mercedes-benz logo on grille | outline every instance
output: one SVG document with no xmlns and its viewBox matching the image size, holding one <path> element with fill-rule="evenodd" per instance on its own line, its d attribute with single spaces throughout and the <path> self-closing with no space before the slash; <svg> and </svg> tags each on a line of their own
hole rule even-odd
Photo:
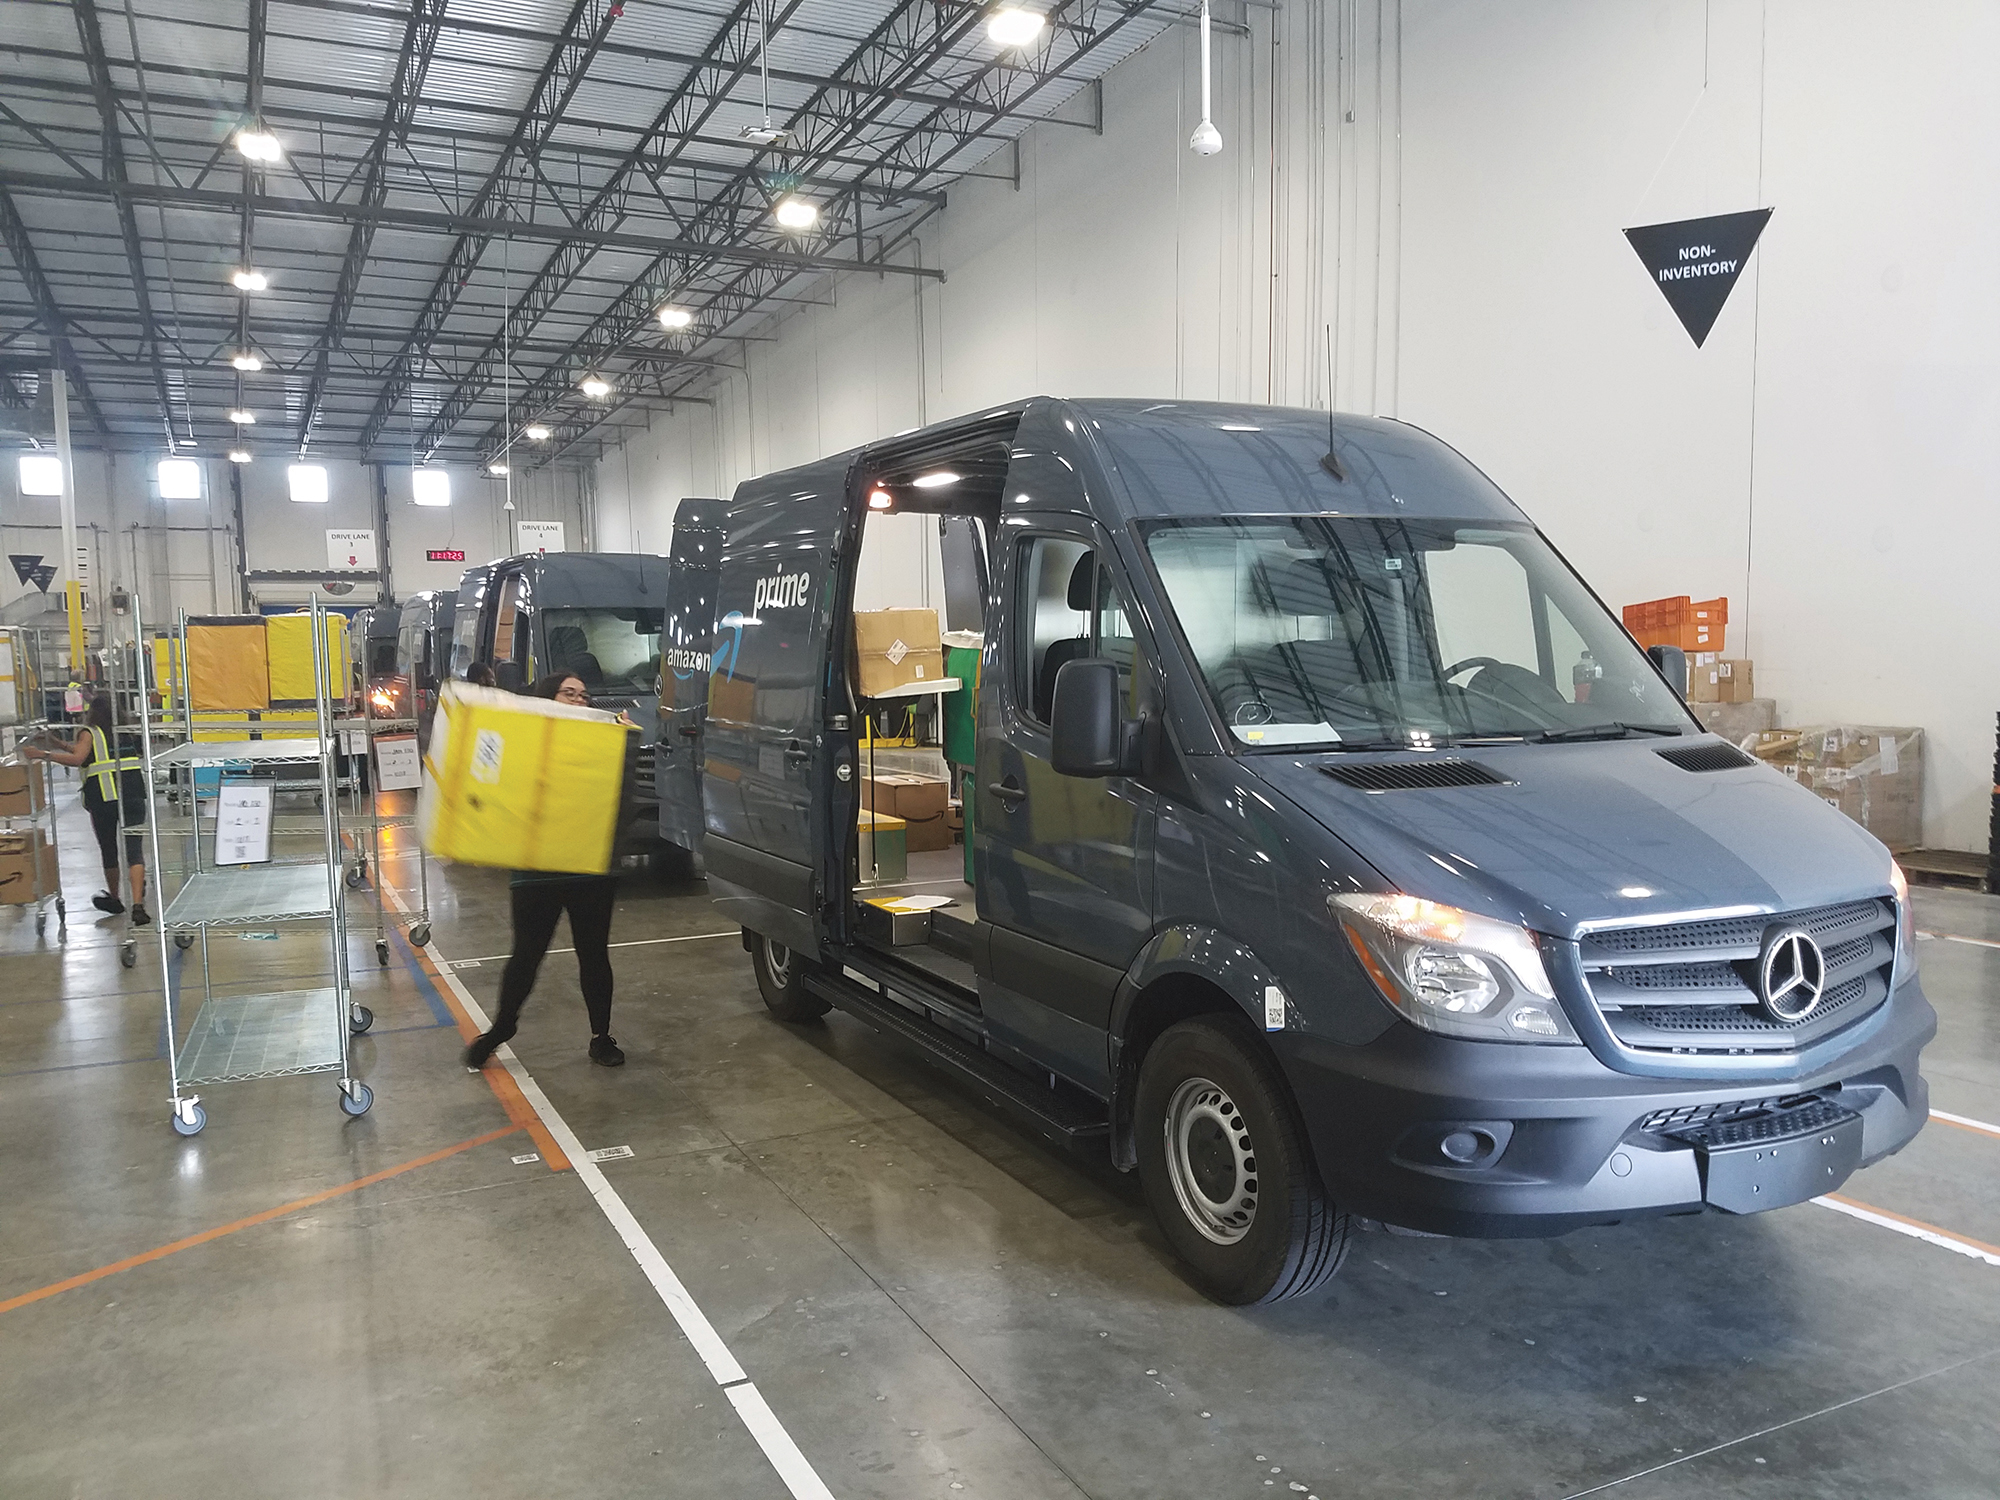
<svg viewBox="0 0 2000 1500">
<path fill-rule="evenodd" d="M 1766 932 L 1758 961 L 1756 990 L 1765 1011 L 1778 1022 L 1789 1024 L 1803 1020 L 1820 1005 L 1825 989 L 1825 960 L 1819 945 L 1804 929 L 1794 926 L 1775 925 Z"/>
</svg>

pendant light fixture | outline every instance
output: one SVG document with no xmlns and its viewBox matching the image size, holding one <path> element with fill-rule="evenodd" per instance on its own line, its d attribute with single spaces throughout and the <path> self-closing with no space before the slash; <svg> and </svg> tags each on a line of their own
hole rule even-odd
<svg viewBox="0 0 2000 1500">
<path fill-rule="evenodd" d="M 1211 120 L 1211 17 L 1209 0 L 1202 0 L 1199 22 L 1201 73 L 1201 119 L 1190 139 L 1190 149 L 1200 156 L 1213 156 L 1221 151 L 1223 144 L 1222 136 Z"/>
<path fill-rule="evenodd" d="M 760 126 L 745 126 L 740 133 L 742 139 L 763 147 L 779 145 L 788 139 L 790 131 L 773 126 L 771 117 L 768 60 L 768 0 L 758 0 L 758 23 L 759 31 L 758 48 L 762 87 L 763 120 Z"/>
</svg>

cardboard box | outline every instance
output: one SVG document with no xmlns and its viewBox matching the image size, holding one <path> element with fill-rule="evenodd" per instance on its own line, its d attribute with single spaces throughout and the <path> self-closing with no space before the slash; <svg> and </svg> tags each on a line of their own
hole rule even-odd
<svg viewBox="0 0 2000 1500">
<path fill-rule="evenodd" d="M 902 820 L 906 827 L 906 846 L 908 853 L 950 848 L 954 840 L 948 820 L 949 786 L 946 779 L 915 772 L 879 772 L 861 781 L 861 806 L 866 810 Z"/>
<path fill-rule="evenodd" d="M 1824 726 L 1763 732 L 1751 747 L 1755 754 L 1869 830 L 1894 852 L 1922 846 L 1923 736 L 1922 729 L 1855 725 Z"/>
<path fill-rule="evenodd" d="M 54 848 L 45 839 L 40 829 L 0 835 L 0 904 L 28 904 L 37 901 L 36 878 L 36 862 L 40 863 L 40 889 L 43 896 L 54 896 L 60 892 L 59 873 Z"/>
<path fill-rule="evenodd" d="M 855 689 L 863 697 L 875 696 L 910 684 L 943 679 L 943 652 L 937 612 L 931 609 L 893 609 L 854 613 Z"/>
<path fill-rule="evenodd" d="M 43 795 L 44 777 L 38 767 L 24 760 L 10 757 L 0 761 L 0 817 L 26 817 L 42 812 L 44 805 Z"/>
<path fill-rule="evenodd" d="M 1691 704 L 1711 704 L 1723 701 L 1721 695 L 1720 672 L 1714 663 L 1703 666 L 1696 666 L 1691 657 L 1688 673 L 1687 701 Z"/>
<path fill-rule="evenodd" d="M 624 788 L 628 730 L 609 713 L 452 682 L 442 691 L 425 760 L 418 807 L 419 831 L 428 853 L 462 863 L 555 873 L 602 874 L 609 870 Z"/>
<path fill-rule="evenodd" d="M 1755 697 L 1753 663 L 1746 659 L 1723 659 L 1716 664 L 1718 697 L 1715 701 L 1727 703 L 1743 703 L 1751 701 Z"/>
<path fill-rule="evenodd" d="M 1705 729 L 1739 745 L 1763 732 L 1775 730 L 1777 723 L 1775 700 L 1768 698 L 1754 698 L 1741 703 L 1704 703 L 1694 705 L 1695 715 Z"/>
</svg>

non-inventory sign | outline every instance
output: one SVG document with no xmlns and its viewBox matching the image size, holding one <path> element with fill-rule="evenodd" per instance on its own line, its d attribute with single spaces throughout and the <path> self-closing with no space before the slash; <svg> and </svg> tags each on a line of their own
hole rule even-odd
<svg viewBox="0 0 2000 1500">
<path fill-rule="evenodd" d="M 326 533 L 328 564 L 330 571 L 374 571 L 377 567 L 376 532 L 372 529 L 354 529 L 348 530 L 328 529 Z"/>
<path fill-rule="evenodd" d="M 1698 348 L 1704 344 L 1772 212 L 1769 208 L 1625 229 L 1625 234 L 1653 280 Z"/>
<path fill-rule="evenodd" d="M 564 524 L 559 521 L 523 521 L 516 522 L 518 551 L 523 554 L 559 553 L 566 550 Z"/>
<path fill-rule="evenodd" d="M 226 779 L 218 789 L 214 861 L 218 867 L 269 862 L 275 785 L 270 780 Z"/>
<path fill-rule="evenodd" d="M 381 791 L 416 790 L 421 784 L 421 763 L 416 736 L 412 735 L 379 736 L 375 739 L 377 786 Z"/>
<path fill-rule="evenodd" d="M 426 561 L 434 563 L 462 563 L 467 559 L 464 549 L 426 549 Z"/>
<path fill-rule="evenodd" d="M 10 554 L 9 559 L 21 584 L 26 585 L 32 582 L 40 567 L 42 560 L 42 554 Z"/>
</svg>

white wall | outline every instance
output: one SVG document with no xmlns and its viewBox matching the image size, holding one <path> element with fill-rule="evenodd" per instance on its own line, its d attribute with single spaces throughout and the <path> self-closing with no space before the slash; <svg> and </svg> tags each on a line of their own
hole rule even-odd
<svg viewBox="0 0 2000 1500">
<path fill-rule="evenodd" d="M 1251 39 L 1217 37 L 1223 156 L 1203 161 L 1185 151 L 1196 91 L 1191 34 L 1177 28 L 1106 79 L 1106 135 L 1045 125 L 1022 142 L 1022 187 L 968 180 L 906 255 L 948 270 L 944 285 L 860 276 L 823 284 L 726 372 L 598 466 L 605 545 L 665 549 L 674 502 L 898 430 L 1032 392 L 1325 402 L 1330 329 L 1335 406 L 1404 416 L 1451 440 L 1511 492 L 1612 604 L 1673 593 L 1731 598 L 1730 655 L 1748 655 L 1787 723 L 1831 718 L 1929 729 L 1928 842 L 1983 848 L 2000 660 L 1988 575 L 2000 550 L 2000 196 L 2000 99 L 1986 62 L 2000 50 L 2000 8 L 1975 0 L 1861 4 L 1856 0 L 1383 0 L 1294 0 L 1280 13 L 1250 11 Z M 1693 347 L 1619 232 L 1627 226 L 1759 207 L 1776 213 L 1705 347 Z"/>
</svg>

